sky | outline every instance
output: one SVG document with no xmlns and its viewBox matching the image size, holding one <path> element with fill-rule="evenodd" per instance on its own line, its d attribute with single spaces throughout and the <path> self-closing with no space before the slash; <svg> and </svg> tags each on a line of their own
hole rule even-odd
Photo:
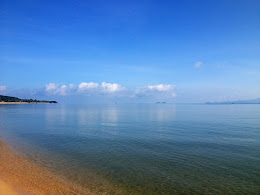
<svg viewBox="0 0 260 195">
<path fill-rule="evenodd" d="M 255 0 L 203 0 L 173 0 L 169 1 L 151 0 L 90 1 L 76 0 L 72 1 L 26 0 L 1 0 L 0 8 L 0 94 L 26 98 L 53 99 L 63 102 L 69 102 L 76 99 L 80 102 L 110 101 L 123 102 L 145 102 L 164 101 L 176 103 L 198 103 L 210 101 L 223 101 L 260 98 L 260 1 Z"/>
</svg>

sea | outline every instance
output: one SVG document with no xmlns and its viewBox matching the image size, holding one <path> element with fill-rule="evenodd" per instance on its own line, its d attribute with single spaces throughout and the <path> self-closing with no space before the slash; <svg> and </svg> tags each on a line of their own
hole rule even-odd
<svg viewBox="0 0 260 195">
<path fill-rule="evenodd" d="M 81 105 L 47 104 L 0 105 L 0 139 L 4 141 L 35 163 L 83 188 L 87 188 L 97 193 L 118 194 L 243 194 L 260 194 L 260 104 L 150 104 L 92 104 Z"/>
</svg>

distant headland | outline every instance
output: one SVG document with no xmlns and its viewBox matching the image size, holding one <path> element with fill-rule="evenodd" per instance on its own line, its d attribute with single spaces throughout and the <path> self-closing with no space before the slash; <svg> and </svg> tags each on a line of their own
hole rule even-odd
<svg viewBox="0 0 260 195">
<path fill-rule="evenodd" d="M 260 104 L 260 98 L 256 98 L 258 99 L 246 100 L 231 101 L 221 102 L 206 102 L 206 104 Z"/>
<path fill-rule="evenodd" d="M 166 104 L 166 102 L 156 102 L 156 104 Z"/>
<path fill-rule="evenodd" d="M 16 97 L 6 96 L 0 95 L 0 104 L 25 104 L 30 103 L 34 104 L 41 103 L 59 103 L 56 101 L 50 101 L 44 100 L 28 99 L 21 99 Z"/>
</svg>

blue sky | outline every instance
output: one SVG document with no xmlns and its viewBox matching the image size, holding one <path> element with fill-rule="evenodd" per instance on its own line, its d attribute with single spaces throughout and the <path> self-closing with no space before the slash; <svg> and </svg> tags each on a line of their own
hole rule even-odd
<svg viewBox="0 0 260 195">
<path fill-rule="evenodd" d="M 76 97 L 80 100 L 114 99 L 118 101 L 143 102 L 163 101 L 174 102 L 194 102 L 217 101 L 259 98 L 260 92 L 260 1 L 218 0 L 206 1 L 133 1 L 83 1 L 79 0 L 71 1 L 37 1 L 33 0 L 17 1 L 11 1 L 3 0 L 0 7 L 0 94 L 13 95 L 25 98 L 53 98 L 63 101 Z"/>
</svg>

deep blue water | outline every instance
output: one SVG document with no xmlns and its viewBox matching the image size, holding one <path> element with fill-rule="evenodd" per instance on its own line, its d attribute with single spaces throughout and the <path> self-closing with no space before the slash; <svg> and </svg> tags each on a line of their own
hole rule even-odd
<svg viewBox="0 0 260 195">
<path fill-rule="evenodd" d="M 260 194 L 260 105 L 214 105 L 192 104 L 153 104 L 77 105 L 47 104 L 32 104 L 30 105 L 0 105 L 0 138 L 35 162 L 64 177 L 84 187 L 113 194 L 196 194 Z"/>
</svg>

